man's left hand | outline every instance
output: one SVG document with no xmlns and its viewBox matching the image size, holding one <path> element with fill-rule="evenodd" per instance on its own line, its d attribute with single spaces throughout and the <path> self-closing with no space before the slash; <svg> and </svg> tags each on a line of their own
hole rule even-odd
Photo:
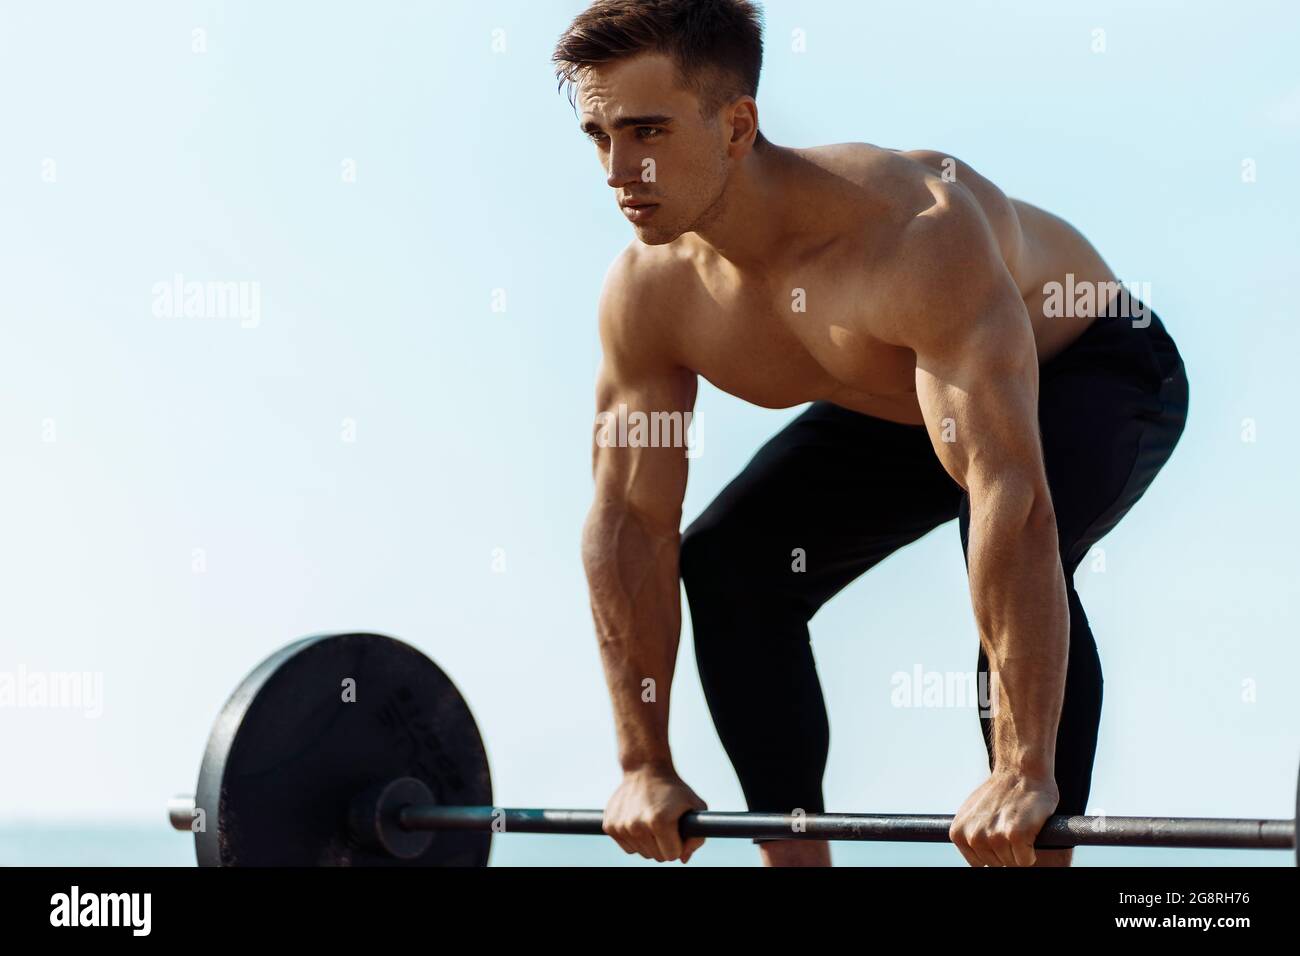
<svg viewBox="0 0 1300 956">
<path fill-rule="evenodd" d="M 1044 823 L 1053 813 L 1059 802 L 1059 792 L 1053 777 L 1014 771 L 996 771 L 967 798 L 958 811 L 950 828 L 949 837 L 971 866 L 1032 866 L 1037 859 L 1033 845 Z"/>
</svg>

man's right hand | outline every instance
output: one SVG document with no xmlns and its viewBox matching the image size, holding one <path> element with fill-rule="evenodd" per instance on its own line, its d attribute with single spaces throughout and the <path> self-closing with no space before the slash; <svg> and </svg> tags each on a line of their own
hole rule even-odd
<svg viewBox="0 0 1300 956">
<path fill-rule="evenodd" d="M 683 840 L 679 832 L 679 820 L 685 812 L 706 810 L 708 805 L 669 768 L 648 767 L 625 772 L 623 781 L 610 799 L 604 812 L 603 829 L 629 854 L 634 853 L 662 862 L 679 859 L 685 864 L 704 841 L 703 837 L 693 837 Z"/>
</svg>

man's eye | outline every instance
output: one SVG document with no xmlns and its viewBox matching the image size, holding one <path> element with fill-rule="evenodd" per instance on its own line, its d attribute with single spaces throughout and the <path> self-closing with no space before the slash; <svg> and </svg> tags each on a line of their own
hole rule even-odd
<svg viewBox="0 0 1300 956">
<path fill-rule="evenodd" d="M 663 132 L 661 129 L 653 127 L 637 127 L 638 136 L 642 139 L 649 139 L 656 138 Z"/>
<path fill-rule="evenodd" d="M 598 144 L 603 142 L 607 138 L 604 133 L 597 131 L 592 131 L 587 134 L 590 141 Z"/>
</svg>

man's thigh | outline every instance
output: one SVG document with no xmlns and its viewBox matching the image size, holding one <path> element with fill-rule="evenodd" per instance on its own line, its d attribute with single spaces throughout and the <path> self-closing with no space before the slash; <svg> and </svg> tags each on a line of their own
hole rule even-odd
<svg viewBox="0 0 1300 956">
<path fill-rule="evenodd" d="M 772 438 L 685 532 L 682 552 L 694 551 L 700 560 L 692 561 L 706 575 L 721 560 L 750 580 L 793 589 L 807 606 L 807 616 L 856 577 L 889 554 L 956 516 L 962 490 L 942 468 L 923 426 L 902 425 L 858 413 L 827 403 L 815 403 Z"/>
<path fill-rule="evenodd" d="M 1147 328 L 1134 328 L 1126 318 L 1100 319 L 1081 346 L 1045 368 L 1040 388 L 1040 422 L 1046 471 L 1054 505 L 1064 571 L 1070 576 L 1091 547 L 1114 527 L 1141 498 L 1172 454 L 1186 424 L 1189 388 L 1181 358 L 1158 317 Z"/>
</svg>

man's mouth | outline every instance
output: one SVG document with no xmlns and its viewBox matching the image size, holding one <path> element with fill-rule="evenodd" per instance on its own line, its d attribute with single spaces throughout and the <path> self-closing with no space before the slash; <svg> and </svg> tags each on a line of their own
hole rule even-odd
<svg viewBox="0 0 1300 956">
<path fill-rule="evenodd" d="M 629 220 L 635 223 L 643 222 L 651 216 L 658 207 L 658 203 L 636 202 L 621 203 L 621 207 Z"/>
</svg>

